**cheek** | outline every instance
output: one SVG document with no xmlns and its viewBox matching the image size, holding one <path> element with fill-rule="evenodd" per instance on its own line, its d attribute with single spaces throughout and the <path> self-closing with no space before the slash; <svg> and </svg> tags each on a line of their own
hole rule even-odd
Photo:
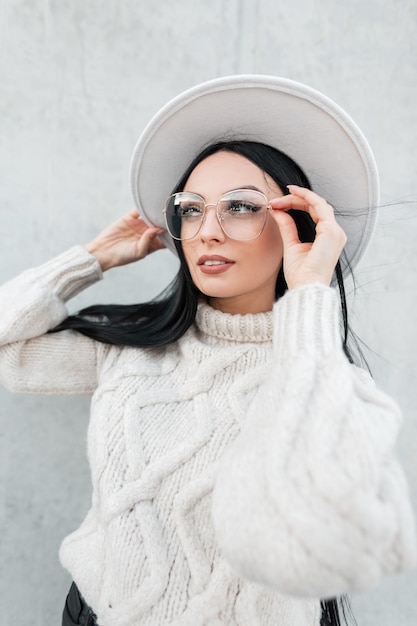
<svg viewBox="0 0 417 626">
<path fill-rule="evenodd" d="M 191 275 L 194 282 L 195 278 L 195 274 L 194 271 L 196 263 L 199 257 L 196 249 L 192 242 L 182 242 L 182 249 L 186 263 Z"/>
<path fill-rule="evenodd" d="M 266 267 L 272 272 L 278 272 L 281 267 L 283 259 L 283 248 L 282 239 L 277 225 L 272 219 L 272 224 L 268 222 L 268 228 L 263 232 L 262 242 L 260 239 L 261 248 L 263 252 L 263 259 Z"/>
<path fill-rule="evenodd" d="M 195 249 L 195 247 L 192 242 L 182 242 L 182 250 L 186 261 L 188 266 L 192 265 L 194 260 L 197 258 L 197 253 Z"/>
</svg>

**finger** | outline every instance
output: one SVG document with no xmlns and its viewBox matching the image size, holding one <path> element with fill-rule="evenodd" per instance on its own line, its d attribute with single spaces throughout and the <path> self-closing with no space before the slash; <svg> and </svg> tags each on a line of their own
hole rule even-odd
<svg viewBox="0 0 417 626">
<path fill-rule="evenodd" d="M 314 204 L 321 201 L 326 202 L 324 198 L 314 191 L 310 189 L 296 185 L 288 185 L 287 187 L 292 195 L 302 198 L 309 203 Z"/>
<path fill-rule="evenodd" d="M 132 227 L 134 227 L 135 231 L 143 235 L 150 228 L 152 233 L 155 229 L 156 234 L 161 234 L 165 231 L 163 228 L 155 226 L 150 226 L 140 215 L 136 209 L 132 209 L 127 215 L 127 223 Z"/>
<path fill-rule="evenodd" d="M 292 196 L 305 202 L 308 207 L 309 212 L 315 221 L 320 220 L 329 220 L 335 221 L 334 210 L 332 206 L 321 196 L 312 190 L 294 185 L 289 185 L 288 188 Z"/>
<path fill-rule="evenodd" d="M 346 235 L 342 228 L 335 218 L 333 207 L 324 200 L 321 196 L 310 190 L 295 186 L 291 186 L 291 194 L 269 201 L 273 209 L 272 214 L 275 216 L 281 215 L 285 211 L 289 209 L 301 210 L 309 213 L 310 216 L 316 225 L 316 239 L 325 237 L 330 244 L 335 244 L 338 248 L 342 249 L 346 242 Z M 296 193 L 300 195 L 293 195 Z"/>
<path fill-rule="evenodd" d="M 293 245 L 299 244 L 300 242 L 296 225 L 294 219 L 288 213 L 281 211 L 277 211 L 272 214 L 274 219 L 278 225 L 283 243 L 284 251 Z"/>
<path fill-rule="evenodd" d="M 274 199 L 270 201 L 271 206 L 274 211 L 279 211 L 291 209 L 300 210 L 309 213 L 312 218 L 316 223 L 319 221 L 335 221 L 334 211 L 332 206 L 320 196 L 311 191 L 300 188 L 304 191 L 309 192 L 309 194 L 303 194 L 304 198 L 293 193 Z"/>
<path fill-rule="evenodd" d="M 150 252 L 153 252 L 161 249 L 165 249 L 166 247 L 162 240 L 158 237 L 157 237 L 151 241 Z"/>
<path fill-rule="evenodd" d="M 289 208 L 297 208 L 304 209 L 309 206 L 330 208 L 333 213 L 333 207 L 321 196 L 311 190 L 291 185 L 289 185 L 290 194 L 284 195 L 273 199 L 269 201 L 272 207 L 275 208 L 280 209 L 284 207 Z"/>
<path fill-rule="evenodd" d="M 164 232 L 164 229 L 159 227 L 147 227 L 145 231 L 142 234 L 140 240 L 140 247 L 142 251 L 151 252 L 160 249 L 164 248 L 165 246 L 158 236 Z"/>
<path fill-rule="evenodd" d="M 317 201 L 313 202 L 308 202 L 305 200 L 292 194 L 287 195 L 270 200 L 269 203 L 273 209 L 278 210 L 287 210 L 291 208 L 303 210 L 308 211 L 310 206 L 318 206 L 323 205 L 332 208 L 325 200 L 321 198 Z"/>
<path fill-rule="evenodd" d="M 166 231 L 162 228 L 154 226 L 153 226 L 152 227 L 148 227 L 143 231 L 142 236 L 143 240 L 149 242 L 156 238 L 159 235 L 163 234 Z"/>
<path fill-rule="evenodd" d="M 347 240 L 345 232 L 337 221 L 335 216 L 333 207 L 323 198 L 311 190 L 294 185 L 288 186 L 292 196 L 298 197 L 308 204 L 308 211 L 313 220 L 316 224 L 316 237 L 325 236 L 330 237 L 332 241 L 337 247 L 341 251 Z"/>
</svg>

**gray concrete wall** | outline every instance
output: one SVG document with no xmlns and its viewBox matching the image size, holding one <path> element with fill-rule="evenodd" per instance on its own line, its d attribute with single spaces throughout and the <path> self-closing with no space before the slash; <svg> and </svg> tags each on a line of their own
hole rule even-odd
<svg viewBox="0 0 417 626">
<path fill-rule="evenodd" d="M 203 80 L 231 73 L 272 73 L 303 81 L 331 96 L 353 116 L 370 140 L 380 167 L 384 204 L 375 240 L 357 273 L 356 326 L 361 337 L 375 350 L 370 359 L 376 378 L 402 405 L 406 419 L 398 449 L 410 482 L 413 499 L 417 506 L 417 428 L 416 385 L 417 373 L 415 312 L 417 308 L 417 247 L 415 243 L 417 227 L 417 32 L 417 0 L 180 0 L 0 0 L 0 256 L 0 279 L 5 280 L 24 268 L 43 261 L 75 243 L 86 243 L 96 232 L 132 206 L 128 181 L 129 158 L 138 134 L 155 110 L 176 93 Z M 70 580 L 57 561 L 60 540 L 81 521 L 89 505 L 90 481 L 85 452 L 88 400 L 13 396 L 2 390 L 0 397 L 0 571 L 0 626 L 53 626 L 59 624 L 61 609 Z M 151 297 L 165 285 L 175 270 L 171 255 L 164 251 L 137 266 L 114 270 L 103 282 L 77 298 L 71 308 L 99 301 L 131 302 Z M 360 626 L 415 626 L 417 620 L 415 571 L 385 580 L 376 591 L 354 599 L 355 612 Z"/>
</svg>

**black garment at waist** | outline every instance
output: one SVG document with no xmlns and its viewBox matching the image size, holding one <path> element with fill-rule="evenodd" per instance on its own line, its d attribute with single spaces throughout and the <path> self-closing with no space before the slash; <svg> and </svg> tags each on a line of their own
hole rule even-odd
<svg viewBox="0 0 417 626">
<path fill-rule="evenodd" d="M 67 597 L 63 613 L 62 622 L 62 626 L 98 626 L 96 619 L 96 616 L 91 608 L 86 603 L 79 591 L 75 583 L 72 584 Z"/>
</svg>

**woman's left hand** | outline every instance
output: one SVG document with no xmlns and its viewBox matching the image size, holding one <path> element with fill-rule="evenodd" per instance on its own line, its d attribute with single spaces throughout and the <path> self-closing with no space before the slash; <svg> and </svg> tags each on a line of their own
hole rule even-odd
<svg viewBox="0 0 417 626">
<path fill-rule="evenodd" d="M 333 209 L 324 199 L 314 192 L 308 189 L 293 185 L 288 185 L 290 194 L 271 200 L 272 215 L 279 227 L 283 243 L 283 268 L 286 281 L 290 289 L 309 283 L 319 282 L 330 285 L 334 269 L 346 242 L 346 234 L 336 221 Z M 294 219 L 286 212 L 290 209 L 300 210 L 308 212 L 316 225 L 316 236 L 313 243 L 300 243 Z"/>
</svg>

